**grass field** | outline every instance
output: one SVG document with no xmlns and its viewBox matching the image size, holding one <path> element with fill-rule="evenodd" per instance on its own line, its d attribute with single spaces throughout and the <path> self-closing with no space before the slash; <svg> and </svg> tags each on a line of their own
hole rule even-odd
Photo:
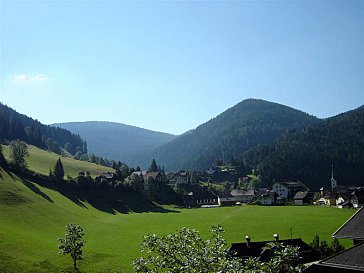
<svg viewBox="0 0 364 273">
<path fill-rule="evenodd" d="M 65 174 L 75 178 L 80 171 L 89 171 L 92 177 L 97 177 L 100 173 L 111 172 L 116 172 L 111 168 L 110 168 L 92 163 L 76 160 L 72 158 L 68 157 L 63 157 L 54 153 L 44 150 L 43 150 L 29 144 L 28 151 L 30 156 L 25 159 L 28 165 L 28 168 L 36 172 L 46 175 L 48 175 L 50 170 L 54 168 L 56 162 L 60 157 L 64 167 Z M 10 157 L 10 150 L 8 146 L 3 146 L 4 154 L 5 157 L 8 161 Z"/>
<path fill-rule="evenodd" d="M 317 234 L 324 239 L 331 240 L 329 236 L 352 215 L 355 211 L 323 207 L 303 206 L 273 207 L 251 206 L 199 209 L 179 209 L 169 208 L 172 212 L 164 213 L 145 213 L 113 214 L 99 211 L 86 202 L 79 206 L 55 191 L 41 187 L 28 181 L 24 182 L 13 174 L 1 170 L 0 187 L 0 272 L 73 272 L 71 258 L 67 256 L 57 255 L 57 238 L 63 237 L 65 225 L 72 222 L 82 226 L 85 232 L 86 244 L 84 248 L 84 260 L 79 263 L 80 272 L 132 272 L 131 260 L 140 256 L 139 248 L 143 235 L 153 232 L 160 234 L 167 234 L 175 231 L 184 226 L 198 229 L 203 236 L 207 236 L 210 226 L 218 224 L 223 225 L 226 231 L 225 236 L 229 243 L 242 241 L 246 234 L 250 235 L 253 240 L 265 240 L 272 239 L 272 233 L 279 233 L 281 238 L 290 238 L 289 229 L 293 229 L 293 237 L 301 237 L 307 242 L 312 241 L 313 236 Z M 351 243 L 346 241 L 347 246 Z"/>
</svg>

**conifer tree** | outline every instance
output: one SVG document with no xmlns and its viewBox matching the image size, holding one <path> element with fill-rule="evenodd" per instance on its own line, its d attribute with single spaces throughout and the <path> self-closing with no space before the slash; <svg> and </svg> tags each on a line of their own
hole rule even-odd
<svg viewBox="0 0 364 273">
<path fill-rule="evenodd" d="M 153 159 L 149 168 L 149 171 L 152 172 L 158 172 L 158 167 L 156 162 L 154 158 Z"/>
<path fill-rule="evenodd" d="M 63 180 L 64 174 L 64 170 L 63 165 L 60 158 L 59 158 L 56 163 L 54 169 L 53 173 L 57 180 Z"/>
</svg>

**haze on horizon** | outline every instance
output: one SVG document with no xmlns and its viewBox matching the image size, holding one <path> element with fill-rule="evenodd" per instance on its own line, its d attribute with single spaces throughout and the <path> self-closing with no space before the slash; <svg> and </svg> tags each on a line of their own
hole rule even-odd
<svg viewBox="0 0 364 273">
<path fill-rule="evenodd" d="M 290 106 L 321 118 L 331 116 L 356 108 L 364 103 L 364 1 L 357 0 L 337 1 L 139 1 L 19 1 L 1 0 L 0 101 L 20 112 L 47 124 L 60 122 L 93 120 L 118 122 L 157 131 L 180 134 L 201 124 L 247 98 L 258 98 Z"/>
</svg>

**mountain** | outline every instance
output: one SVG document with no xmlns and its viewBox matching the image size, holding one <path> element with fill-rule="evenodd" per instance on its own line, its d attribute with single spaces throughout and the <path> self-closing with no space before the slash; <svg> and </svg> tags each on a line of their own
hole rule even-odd
<svg viewBox="0 0 364 273">
<path fill-rule="evenodd" d="M 251 166 L 255 166 L 265 182 L 279 181 L 287 179 L 292 180 L 300 180 L 309 186 L 311 189 L 316 190 L 323 186 L 327 188 L 330 184 L 332 165 L 334 166 L 334 177 L 337 181 L 339 185 L 364 185 L 364 105 L 354 110 L 323 120 L 319 123 L 306 128 L 290 130 L 282 135 L 277 142 L 272 145 L 266 145 L 258 147 L 244 154 L 244 161 Z"/>
<path fill-rule="evenodd" d="M 78 151 L 85 153 L 87 153 L 87 144 L 79 135 L 73 134 L 66 129 L 58 128 L 43 124 L 38 121 L 17 112 L 13 109 L 1 103 L 0 104 L 0 143 L 7 140 L 8 141 L 19 139 L 41 148 L 44 148 L 59 154 L 62 152 L 61 147 L 68 151 L 69 153 L 74 154 Z"/>
<path fill-rule="evenodd" d="M 318 118 L 286 106 L 262 100 L 250 99 L 243 101 L 214 118 L 196 128 L 178 137 L 164 145 L 154 150 L 145 161 L 148 162 L 154 157 L 159 165 L 164 165 L 167 170 L 172 170 L 189 169 L 200 170 L 208 167 L 212 164 L 219 160 L 228 161 L 233 158 L 240 159 L 243 153 L 251 148 L 261 144 L 266 144 L 274 142 L 280 135 L 290 128 L 302 128 L 320 121 Z"/>
<path fill-rule="evenodd" d="M 74 122 L 53 124 L 53 126 L 64 128 L 78 134 L 87 140 L 89 152 L 94 153 L 105 158 L 122 161 L 131 166 L 135 166 L 139 164 L 138 158 L 139 158 L 141 154 L 148 154 L 154 149 L 170 141 L 176 137 L 172 134 L 162 133 L 127 125 L 121 123 L 89 121 L 91 122 Z"/>
</svg>

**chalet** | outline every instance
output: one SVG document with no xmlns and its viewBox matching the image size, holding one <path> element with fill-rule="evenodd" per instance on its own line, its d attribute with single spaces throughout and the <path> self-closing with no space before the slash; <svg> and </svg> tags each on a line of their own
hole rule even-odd
<svg viewBox="0 0 364 273">
<path fill-rule="evenodd" d="M 202 189 L 203 190 L 198 190 L 194 192 L 191 192 L 185 196 L 184 197 L 184 203 L 186 207 L 199 207 L 205 205 L 217 205 L 218 201 L 218 198 L 214 195 L 207 191 Z"/>
<path fill-rule="evenodd" d="M 261 194 L 257 196 L 257 198 L 261 205 L 274 205 L 278 196 L 278 194 L 272 191 L 268 191 L 266 192 Z"/>
<path fill-rule="evenodd" d="M 292 198 L 295 194 L 295 193 L 299 191 L 303 191 L 307 189 L 307 188 L 303 183 L 299 182 L 279 182 L 281 183 L 277 183 L 273 184 L 272 188 L 273 192 L 277 193 L 281 198 L 288 199 Z"/>
<path fill-rule="evenodd" d="M 333 237 L 339 239 L 349 239 L 353 240 L 354 245 L 364 241 L 364 207 L 362 207 L 337 230 L 332 236 Z"/>
<path fill-rule="evenodd" d="M 313 264 L 307 268 L 302 272 L 307 273 L 364 273 L 364 242 L 361 243 L 353 247 L 343 251 L 333 256 L 327 258 L 317 263 Z"/>
<path fill-rule="evenodd" d="M 96 177 L 95 180 L 99 182 L 106 181 L 110 183 L 115 182 L 116 178 L 116 175 L 113 173 L 107 172 L 109 173 L 103 173 L 99 175 L 101 176 Z"/>
<path fill-rule="evenodd" d="M 336 203 L 337 207 L 342 209 L 343 208 L 348 208 L 353 207 L 353 206 L 350 200 L 350 194 L 343 192 L 340 193 L 339 192 L 336 200 Z"/>
<path fill-rule="evenodd" d="M 364 273 L 364 208 L 362 207 L 345 223 L 331 236 L 339 239 L 353 239 L 354 246 L 335 255 L 323 260 L 318 263 L 313 264 L 307 268 L 302 272 L 307 273 L 353 273 L 360 272 Z"/>
<path fill-rule="evenodd" d="M 137 175 L 142 177 L 148 172 L 146 171 L 135 171 L 131 174 Z"/>
<path fill-rule="evenodd" d="M 301 258 L 302 256 L 302 262 L 306 263 L 316 261 L 320 259 L 320 254 L 307 244 L 300 238 L 290 239 L 279 239 L 279 235 L 275 233 L 274 238 L 276 239 L 269 241 L 264 241 L 252 242 L 249 235 L 245 236 L 246 241 L 241 243 L 233 243 L 227 251 L 233 256 L 241 258 L 245 260 L 252 258 L 260 261 L 265 262 L 269 260 L 273 257 L 273 254 L 263 248 L 269 243 L 276 242 L 281 243 L 285 246 L 291 245 L 299 247 Z"/>
<path fill-rule="evenodd" d="M 255 191 L 252 189 L 243 190 L 233 189 L 231 192 L 232 197 L 234 198 L 236 202 L 244 203 L 248 203 L 252 202 L 255 197 Z"/>
<path fill-rule="evenodd" d="M 319 205 L 335 206 L 336 205 L 336 201 L 338 197 L 338 193 L 335 193 L 330 191 L 323 195 L 325 196 L 320 197 L 320 199 L 316 201 L 316 204 Z"/>
<path fill-rule="evenodd" d="M 359 188 L 353 192 L 350 197 L 350 201 L 353 205 L 354 208 L 359 208 L 363 206 L 364 204 L 364 188 Z"/>
<path fill-rule="evenodd" d="M 314 196 L 312 192 L 304 191 L 300 191 L 296 193 L 293 198 L 294 202 L 294 204 L 299 205 L 308 204 L 312 204 L 313 202 L 313 198 Z"/>
<path fill-rule="evenodd" d="M 221 193 L 218 197 L 218 204 L 221 206 L 231 206 L 236 205 L 236 201 L 237 202 L 233 196 L 232 196 L 230 192 L 225 192 L 227 193 Z"/>
<path fill-rule="evenodd" d="M 189 175 L 187 171 L 182 171 L 178 172 L 175 176 L 175 182 L 177 183 L 188 184 L 189 182 Z"/>
<path fill-rule="evenodd" d="M 146 181 L 150 178 L 154 178 L 153 179 L 158 181 L 162 181 L 162 177 L 161 173 L 157 172 L 146 172 L 144 176 L 143 177 L 144 181 Z"/>
</svg>

